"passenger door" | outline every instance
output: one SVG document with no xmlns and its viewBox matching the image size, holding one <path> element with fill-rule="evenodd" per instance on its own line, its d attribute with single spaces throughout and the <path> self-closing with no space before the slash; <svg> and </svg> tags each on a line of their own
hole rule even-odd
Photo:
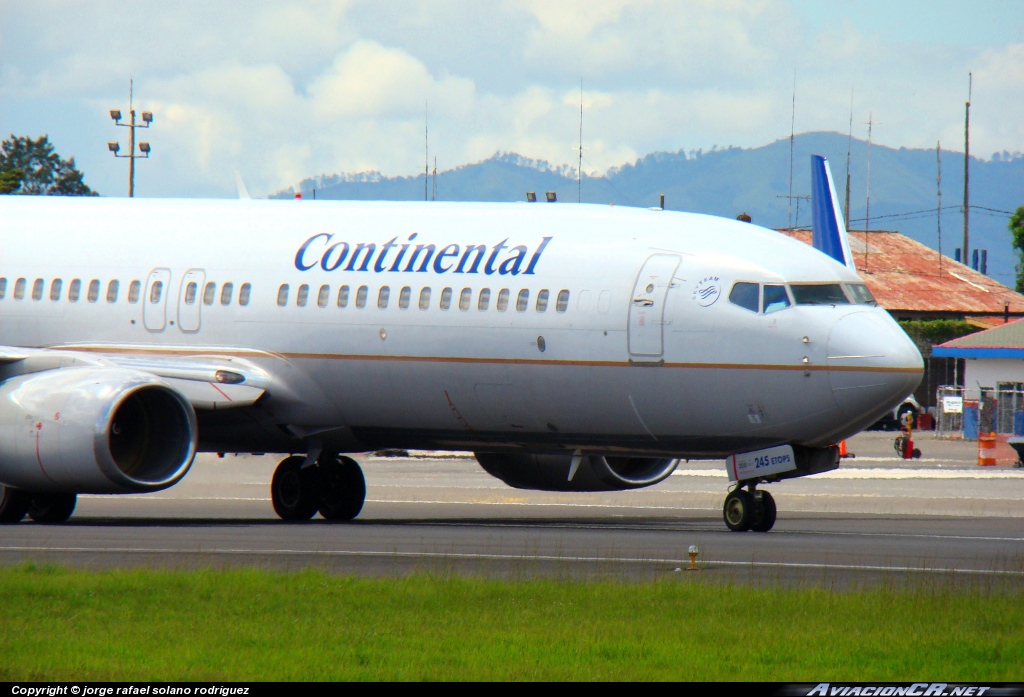
<svg viewBox="0 0 1024 697">
<path fill-rule="evenodd" d="M 638 274 L 630 300 L 628 331 L 628 343 L 630 355 L 647 359 L 659 359 L 663 353 L 663 327 L 666 296 L 672 284 L 672 278 L 681 261 L 681 256 L 666 254 L 654 254 L 648 258 Z"/>
</svg>

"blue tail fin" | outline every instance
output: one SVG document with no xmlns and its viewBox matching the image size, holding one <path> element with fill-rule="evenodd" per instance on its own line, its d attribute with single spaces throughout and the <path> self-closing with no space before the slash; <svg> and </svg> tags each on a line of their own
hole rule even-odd
<svg viewBox="0 0 1024 697">
<path fill-rule="evenodd" d="M 853 257 L 850 250 L 845 223 L 840 209 L 827 159 L 818 155 L 812 155 L 811 159 L 812 169 L 813 247 L 824 253 L 856 272 Z"/>
</svg>

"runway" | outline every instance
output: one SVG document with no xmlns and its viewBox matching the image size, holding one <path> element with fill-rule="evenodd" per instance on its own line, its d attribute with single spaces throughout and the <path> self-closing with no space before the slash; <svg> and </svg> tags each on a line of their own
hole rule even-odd
<svg viewBox="0 0 1024 697">
<path fill-rule="evenodd" d="M 367 502 L 359 519 L 351 524 L 285 523 L 275 517 L 269 499 L 269 482 L 278 457 L 202 455 L 183 482 L 169 490 L 146 496 L 81 496 L 75 515 L 65 525 L 20 524 L 0 527 L 0 564 L 29 560 L 95 568 L 143 565 L 180 568 L 239 566 L 292 569 L 314 566 L 350 574 L 470 573 L 519 578 L 534 576 L 646 579 L 666 577 L 834 586 L 925 581 L 1024 585 L 1024 468 L 977 468 L 975 444 L 918 439 L 925 458 L 903 463 L 891 455 L 892 434 L 864 433 L 849 442 L 858 458 L 844 461 L 839 471 L 768 486 L 778 502 L 779 520 L 770 533 L 730 533 L 720 516 L 728 482 L 721 461 L 683 463 L 671 478 L 649 489 L 595 494 L 572 494 L 520 491 L 488 476 L 471 458 L 419 454 L 406 458 L 361 457 L 367 481 Z M 698 545 L 698 572 L 687 571 L 689 545 Z"/>
</svg>

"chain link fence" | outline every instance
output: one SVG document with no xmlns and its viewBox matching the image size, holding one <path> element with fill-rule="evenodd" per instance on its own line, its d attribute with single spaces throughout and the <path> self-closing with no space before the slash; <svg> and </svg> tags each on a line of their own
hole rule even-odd
<svg viewBox="0 0 1024 697">
<path fill-rule="evenodd" d="M 978 399 L 966 398 L 963 386 L 940 386 L 937 391 L 936 408 L 936 438 L 962 438 L 970 440 L 976 439 L 979 433 L 995 433 L 1005 435 L 1024 435 L 1024 383 L 998 383 L 996 388 L 981 388 Z"/>
</svg>

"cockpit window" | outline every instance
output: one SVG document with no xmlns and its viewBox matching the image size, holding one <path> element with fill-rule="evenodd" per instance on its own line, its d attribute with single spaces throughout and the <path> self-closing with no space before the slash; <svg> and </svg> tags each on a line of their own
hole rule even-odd
<svg viewBox="0 0 1024 697">
<path fill-rule="evenodd" d="M 862 284 L 847 284 L 846 286 L 856 304 L 869 304 L 876 305 L 877 303 L 866 285 Z"/>
<path fill-rule="evenodd" d="M 763 292 L 763 312 L 767 314 L 790 307 L 790 302 L 784 285 L 765 284 Z"/>
<path fill-rule="evenodd" d="M 840 284 L 795 284 L 790 286 L 797 305 L 808 305 L 827 304 L 832 305 L 849 304 L 849 300 L 844 293 Z"/>
<path fill-rule="evenodd" d="M 729 297 L 731 303 L 753 312 L 758 312 L 759 298 L 759 287 L 757 283 L 741 282 L 737 282 L 733 287 Z"/>
</svg>

